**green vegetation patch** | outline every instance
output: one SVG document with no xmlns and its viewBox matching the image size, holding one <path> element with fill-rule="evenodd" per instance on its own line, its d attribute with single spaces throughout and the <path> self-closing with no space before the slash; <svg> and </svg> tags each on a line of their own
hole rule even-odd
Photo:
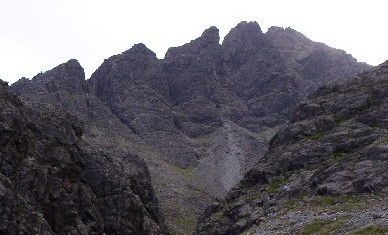
<svg viewBox="0 0 388 235">
<path fill-rule="evenodd" d="M 209 135 L 203 135 L 205 136 L 200 136 L 192 139 L 195 141 L 201 143 L 206 143 L 210 142 L 211 138 L 211 136 Z"/>
<path fill-rule="evenodd" d="M 331 158 L 334 159 L 339 159 L 345 156 L 345 153 L 341 152 L 332 152 L 330 155 Z"/>
<path fill-rule="evenodd" d="M 254 225 L 244 230 L 241 234 L 242 235 L 249 235 L 254 234 L 258 227 L 256 226 L 258 225 Z"/>
<path fill-rule="evenodd" d="M 370 225 L 368 226 L 355 231 L 348 233 L 348 235 L 388 235 L 388 228 L 386 227 L 374 225 Z"/>
<path fill-rule="evenodd" d="M 388 143 L 388 138 L 383 138 L 385 139 L 381 139 L 377 141 L 377 144 L 384 144 Z"/>
<path fill-rule="evenodd" d="M 15 212 L 16 218 L 20 219 L 25 217 L 25 216 L 28 211 L 28 207 L 26 203 L 22 202 L 16 204 Z"/>
<path fill-rule="evenodd" d="M 256 136 L 260 138 L 265 138 L 269 140 L 275 135 L 278 130 L 278 128 L 270 128 L 268 129 L 257 133 Z"/>
<path fill-rule="evenodd" d="M 192 174 L 193 172 L 193 168 L 191 167 L 183 168 L 175 166 L 174 170 L 175 168 L 175 172 L 176 170 L 178 173 L 185 174 Z"/>
<path fill-rule="evenodd" d="M 244 202 L 249 202 L 256 199 L 260 199 L 263 194 L 263 192 L 259 191 L 252 191 L 248 193 L 242 196 L 241 196 L 239 200 L 246 201 Z"/>
<path fill-rule="evenodd" d="M 192 167 L 182 168 L 171 163 L 168 163 L 168 164 L 172 170 L 178 173 L 183 174 L 193 174 L 194 172 L 193 173 L 194 169 Z"/>
<path fill-rule="evenodd" d="M 45 222 L 45 218 L 44 217 L 41 213 L 38 212 L 34 214 L 33 217 L 32 221 L 35 223 L 39 223 L 40 224 Z"/>
<path fill-rule="evenodd" d="M 184 176 L 188 179 L 192 181 L 193 181 L 197 180 L 197 176 L 195 172 L 193 167 L 182 168 L 171 163 L 168 163 L 168 165 L 171 170 L 172 171 L 179 175 L 183 175 Z"/>
<path fill-rule="evenodd" d="M 362 207 L 365 204 L 363 195 L 349 194 L 345 194 L 341 195 L 331 195 L 317 196 L 313 197 L 309 203 L 312 206 L 316 209 L 325 209 L 330 208 L 332 209 L 345 211 L 354 209 Z"/>
<path fill-rule="evenodd" d="M 299 207 L 304 200 L 304 198 L 308 196 L 309 192 L 305 190 L 301 192 L 296 196 L 289 200 L 286 200 L 283 206 L 284 207 L 290 209 L 294 208 L 295 207 Z"/>
<path fill-rule="evenodd" d="M 334 115 L 333 118 L 335 123 L 338 124 L 339 124 L 347 120 L 347 118 L 343 115 Z"/>
<path fill-rule="evenodd" d="M 225 209 L 221 209 L 221 210 L 211 215 L 210 219 L 214 222 L 214 221 L 218 221 L 222 218 L 223 212 L 224 214 Z"/>
<path fill-rule="evenodd" d="M 303 227 L 301 231 L 301 234 L 306 235 L 320 234 L 321 235 L 332 234 L 336 232 L 341 228 L 344 223 L 345 222 L 341 219 L 336 220 L 322 219 L 315 219 L 310 223 Z"/>
<path fill-rule="evenodd" d="M 271 193 L 273 193 L 280 187 L 288 181 L 289 177 L 283 176 L 279 176 L 270 181 L 266 189 L 266 192 Z"/>
<path fill-rule="evenodd" d="M 191 215 L 185 215 L 183 216 L 177 217 L 172 220 L 172 224 L 178 228 L 184 231 L 187 231 L 191 233 L 194 232 L 197 222 L 197 220 L 195 216 Z"/>
<path fill-rule="evenodd" d="M 347 211 L 351 211 L 355 209 L 359 209 L 367 205 L 368 195 L 349 194 L 339 195 L 332 195 L 312 196 L 308 196 L 308 192 L 304 192 L 290 200 L 285 200 L 282 204 L 283 208 L 286 208 L 286 211 L 296 209 L 304 211 L 323 211 L 330 210 L 346 212 Z"/>
<path fill-rule="evenodd" d="M 325 132 L 321 131 L 322 132 L 319 132 L 311 136 L 307 137 L 307 139 L 314 141 L 321 139 L 324 135 L 325 137 Z"/>
<path fill-rule="evenodd" d="M 271 227 L 271 231 L 281 231 L 285 228 L 288 228 L 293 226 L 298 223 L 295 221 L 286 221 L 277 225 L 272 228 Z"/>
</svg>

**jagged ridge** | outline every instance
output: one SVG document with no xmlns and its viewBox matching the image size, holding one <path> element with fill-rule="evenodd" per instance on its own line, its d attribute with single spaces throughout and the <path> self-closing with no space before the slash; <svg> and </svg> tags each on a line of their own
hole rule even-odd
<svg viewBox="0 0 388 235">
<path fill-rule="evenodd" d="M 255 22 L 241 22 L 228 34 L 220 46 L 218 28 L 210 27 L 198 38 L 180 47 L 169 49 L 163 60 L 158 60 L 153 52 L 142 44 L 138 44 L 122 54 L 113 56 L 105 61 L 87 82 L 82 76 L 67 75 L 61 72 L 49 72 L 38 75 L 30 81 L 25 79 L 13 85 L 14 91 L 26 99 L 57 104 L 79 117 L 85 124 L 85 136 L 93 143 L 102 143 L 106 150 L 113 147 L 113 154 L 127 152 L 140 155 L 147 163 L 170 228 L 180 234 L 193 230 L 197 216 L 215 196 L 221 196 L 242 178 L 243 174 L 264 155 L 269 139 L 277 128 L 287 122 L 293 107 L 321 84 L 360 72 L 369 67 L 358 63 L 349 55 L 321 44 L 315 43 L 290 30 L 262 33 L 259 25 Z M 328 78 L 315 79 L 309 72 L 317 65 Z M 75 68 L 74 61 L 70 61 L 56 69 Z M 300 45 L 308 45 L 308 50 L 300 52 Z M 75 89 L 71 84 L 78 84 Z"/>
</svg>

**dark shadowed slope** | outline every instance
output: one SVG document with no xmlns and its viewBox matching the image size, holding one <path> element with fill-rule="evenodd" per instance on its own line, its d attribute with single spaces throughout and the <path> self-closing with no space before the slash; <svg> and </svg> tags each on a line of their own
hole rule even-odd
<svg viewBox="0 0 388 235">
<path fill-rule="evenodd" d="M 11 93 L 5 84 L 1 85 L 0 94 L 1 168 L 1 205 L 0 210 L 2 215 L 0 230 L 2 234 L 19 234 L 23 233 L 46 234 L 165 234 L 165 227 L 151 183 L 149 172 L 143 160 L 127 151 L 114 147 L 116 143 L 112 144 L 107 136 L 97 136 L 100 132 L 91 134 L 92 130 L 85 130 L 79 119 L 62 109 L 71 103 L 71 99 L 75 99 L 79 109 L 83 109 L 81 99 L 85 86 L 83 70 L 76 61 L 72 60 L 45 74 L 37 75 L 45 77 L 38 81 L 46 84 L 45 90 L 38 82 L 23 80 L 16 85 L 23 83 L 24 92 L 31 91 L 42 94 L 34 99 L 26 99 L 22 102 Z M 55 99 L 68 99 L 61 106 L 56 104 Z M 63 80 L 52 79 L 60 76 Z M 39 98 L 45 101 L 40 103 Z"/>
</svg>

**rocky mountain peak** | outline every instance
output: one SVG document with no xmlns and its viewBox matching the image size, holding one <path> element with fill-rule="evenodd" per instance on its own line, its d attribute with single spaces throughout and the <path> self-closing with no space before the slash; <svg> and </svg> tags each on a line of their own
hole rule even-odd
<svg viewBox="0 0 388 235">
<path fill-rule="evenodd" d="M 382 69 L 383 68 L 387 68 L 388 66 L 388 60 L 384 62 L 377 67 L 380 67 Z"/>
<path fill-rule="evenodd" d="M 270 44 L 266 38 L 264 37 L 260 27 L 257 22 L 250 22 L 242 21 L 228 33 L 225 37 L 222 44 L 223 50 L 223 54 L 224 58 L 229 65 L 231 70 L 234 70 L 247 61 L 248 59 L 257 54 L 257 52 L 263 48 L 269 48 Z"/>
<path fill-rule="evenodd" d="M 0 79 L 0 101 L 4 100 L 5 99 L 9 99 L 13 101 L 13 103 L 18 103 L 20 104 L 19 100 L 12 94 L 11 93 L 8 84 L 9 83 Z M 1 140 L 0 143 L 2 143 Z"/>
<path fill-rule="evenodd" d="M 38 79 L 42 77 L 44 77 L 47 79 L 63 79 L 67 78 L 77 80 L 83 80 L 85 79 L 85 75 L 84 70 L 80 64 L 77 59 L 72 59 L 68 61 L 67 62 L 60 65 L 51 70 L 44 73 L 40 73 L 32 79 Z M 49 76 L 40 76 L 44 74 L 47 75 L 51 75 Z"/>
<path fill-rule="evenodd" d="M 59 65 L 53 69 L 43 73 L 38 74 L 30 80 L 25 78 L 21 79 L 14 84 L 13 83 L 14 90 L 18 92 L 22 92 L 20 89 L 24 92 L 35 91 L 39 90 L 51 93 L 59 91 L 59 90 L 66 91 L 72 94 L 81 93 L 86 91 L 87 87 L 85 81 L 85 74 L 84 70 L 80 64 L 76 59 L 72 59 L 67 62 Z"/>
<path fill-rule="evenodd" d="M 262 34 L 262 31 L 260 25 L 255 21 L 250 22 L 242 21 L 234 28 L 229 32 L 235 35 L 238 35 L 245 38 L 256 37 Z"/>
<path fill-rule="evenodd" d="M 125 56 L 125 54 L 130 55 L 148 55 L 154 57 L 156 57 L 156 55 L 153 51 L 148 48 L 147 47 L 146 45 L 142 43 L 138 43 L 138 44 L 133 45 L 131 49 L 128 50 L 123 53 Z"/>
<path fill-rule="evenodd" d="M 4 81 L 0 79 L 0 85 L 3 86 L 8 85 L 8 82 Z"/>
<path fill-rule="evenodd" d="M 273 33 L 282 34 L 280 33 L 286 34 L 290 34 L 288 35 L 294 34 L 303 35 L 303 34 L 290 27 L 285 27 L 287 28 L 275 26 L 271 26 L 266 33 L 270 34 Z"/>
<path fill-rule="evenodd" d="M 211 27 L 207 29 L 202 33 L 201 38 L 200 36 L 201 41 L 205 42 L 209 44 L 219 44 L 220 37 L 219 36 L 219 29 L 217 27 L 213 26 L 211 26 Z"/>
<path fill-rule="evenodd" d="M 226 35 L 224 40 L 223 43 L 224 46 L 228 46 L 231 44 L 241 43 L 245 44 L 252 41 L 256 41 L 262 34 L 261 28 L 257 22 L 250 22 L 242 21 L 244 22 L 240 22 L 237 26 L 230 30 L 230 32 Z"/>
<path fill-rule="evenodd" d="M 146 47 L 142 42 L 134 45 L 128 50 L 120 54 L 112 56 L 104 61 L 101 65 L 92 75 L 90 81 L 89 81 L 93 90 L 97 91 L 97 95 L 101 97 L 111 94 L 111 98 L 116 91 L 117 90 L 126 90 L 133 85 L 148 84 L 156 76 L 159 64 L 158 59 L 153 51 Z M 152 70 L 152 72 L 145 73 L 146 70 Z"/>
<path fill-rule="evenodd" d="M 72 59 L 62 65 L 69 75 L 75 77 L 85 79 L 85 75 L 84 70 L 80 63 L 76 59 Z"/>
<path fill-rule="evenodd" d="M 283 27 L 271 26 L 265 34 L 272 40 L 276 42 L 276 41 L 280 41 L 285 44 L 312 44 L 312 41 L 306 37 L 306 36 L 292 28 L 288 27 L 284 28 Z"/>
<path fill-rule="evenodd" d="M 177 60 L 178 57 L 196 56 L 201 55 L 201 57 L 206 56 L 216 57 L 220 57 L 220 48 L 219 39 L 220 41 L 219 33 L 219 29 L 213 26 L 204 31 L 201 36 L 194 40 L 179 47 L 175 47 L 169 48 L 165 56 L 165 60 L 169 62 L 172 60 Z"/>
</svg>

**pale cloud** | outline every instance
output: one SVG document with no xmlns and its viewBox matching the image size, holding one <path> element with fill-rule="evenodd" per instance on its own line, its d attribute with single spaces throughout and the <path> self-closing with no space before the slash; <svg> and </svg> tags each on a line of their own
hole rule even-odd
<svg viewBox="0 0 388 235">
<path fill-rule="evenodd" d="M 221 38 L 240 21 L 257 21 L 265 32 L 271 26 L 291 27 L 301 32 L 313 40 L 322 42 L 336 48 L 343 49 L 361 61 L 376 65 L 388 59 L 388 35 L 385 25 L 388 20 L 388 16 L 385 12 L 388 4 L 383 0 L 357 1 L 345 0 L 341 1 L 335 0 L 318 1 L 296 0 L 292 1 L 282 0 L 255 1 L 251 0 L 231 1 L 208 0 L 184 1 L 171 0 L 159 1 L 147 0 L 143 1 L 113 0 L 108 1 L 76 0 L 58 1 L 46 0 L 14 0 L 0 2 L 0 78 L 12 82 L 23 76 L 31 78 L 38 73 L 49 69 L 72 58 L 78 59 L 84 68 L 88 77 L 105 59 L 128 49 L 134 44 L 141 42 L 157 53 L 158 58 L 162 58 L 169 47 L 182 45 L 199 36 L 203 30 L 213 25 L 219 27 Z"/>
</svg>

